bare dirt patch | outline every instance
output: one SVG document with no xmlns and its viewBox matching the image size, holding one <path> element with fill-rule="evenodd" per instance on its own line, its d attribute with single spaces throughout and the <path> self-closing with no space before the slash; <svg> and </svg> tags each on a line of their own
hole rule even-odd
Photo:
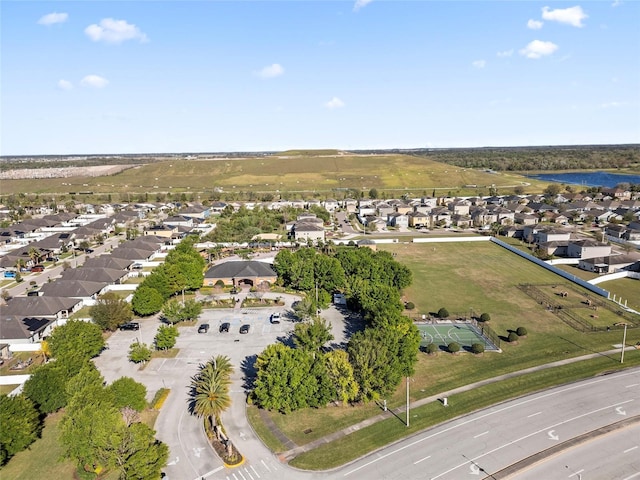
<svg viewBox="0 0 640 480">
<path fill-rule="evenodd" d="M 0 172 L 0 179 L 25 179 L 48 178 L 90 177 L 95 177 L 113 175 L 130 168 L 136 165 L 102 165 L 100 166 L 74 167 L 55 167 L 32 169 L 23 169 L 9 170 L 4 172 Z"/>
</svg>

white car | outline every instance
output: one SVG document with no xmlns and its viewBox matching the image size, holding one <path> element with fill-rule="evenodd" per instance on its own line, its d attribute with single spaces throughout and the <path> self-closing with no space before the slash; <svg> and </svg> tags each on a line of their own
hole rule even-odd
<svg viewBox="0 0 640 480">
<path fill-rule="evenodd" d="M 280 319 L 281 317 L 280 313 L 276 313 L 278 312 L 271 314 L 270 318 L 270 322 L 273 324 L 277 324 L 280 323 Z"/>
</svg>

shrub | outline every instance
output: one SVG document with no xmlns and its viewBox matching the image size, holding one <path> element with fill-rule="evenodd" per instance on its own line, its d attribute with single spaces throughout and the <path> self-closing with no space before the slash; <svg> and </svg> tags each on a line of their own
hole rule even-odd
<svg viewBox="0 0 640 480">
<path fill-rule="evenodd" d="M 223 280 L 220 279 L 215 282 L 215 286 L 218 287 L 223 288 L 225 285 Z"/>
<path fill-rule="evenodd" d="M 528 333 L 526 328 L 524 327 L 518 327 L 516 330 L 516 335 L 520 337 L 528 335 L 526 334 Z"/>
<path fill-rule="evenodd" d="M 438 310 L 437 314 L 439 318 L 447 318 L 449 315 L 449 313 L 447 309 L 443 307 Z"/>
<path fill-rule="evenodd" d="M 448 344 L 447 348 L 450 353 L 455 353 L 459 352 L 461 348 L 459 344 L 456 342 L 452 342 Z"/>
<path fill-rule="evenodd" d="M 152 408 L 159 411 L 162 407 L 170 392 L 170 389 L 166 388 L 160 388 L 156 393 L 151 403 Z"/>
<path fill-rule="evenodd" d="M 413 302 L 408 302 L 405 304 L 405 308 L 408 310 L 412 310 L 416 307 L 415 306 Z"/>
<path fill-rule="evenodd" d="M 485 348 L 484 344 L 480 343 L 474 343 L 471 345 L 471 349 L 472 353 L 477 354 L 479 354 L 484 353 L 485 349 Z"/>
<path fill-rule="evenodd" d="M 439 350 L 439 346 L 433 343 L 431 343 L 427 345 L 426 349 L 426 353 L 430 355 L 436 354 Z"/>
<path fill-rule="evenodd" d="M 518 339 L 518 335 L 516 332 L 512 331 L 510 333 L 509 331 L 508 339 L 507 337 L 508 342 L 512 343 L 517 341 Z"/>
<path fill-rule="evenodd" d="M 482 322 L 486 322 L 490 321 L 491 318 L 489 313 L 482 313 L 479 318 L 480 321 Z"/>
</svg>

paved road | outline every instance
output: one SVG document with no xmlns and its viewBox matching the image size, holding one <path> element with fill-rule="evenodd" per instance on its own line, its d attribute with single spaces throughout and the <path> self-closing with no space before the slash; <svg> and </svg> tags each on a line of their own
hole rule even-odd
<svg viewBox="0 0 640 480">
<path fill-rule="evenodd" d="M 464 417 L 404 440 L 340 469 L 334 477 L 390 479 L 424 478 L 435 479 L 486 478 L 510 465 L 558 443 L 640 413 L 640 369 L 634 369 L 557 388 L 504 403 Z M 614 476 L 591 478 L 623 478 L 614 463 L 605 459 Z M 543 475 L 534 478 L 565 478 Z"/>
<path fill-rule="evenodd" d="M 640 423 L 636 425 L 617 431 L 606 436 L 596 438 L 578 448 L 570 449 L 543 462 L 535 465 L 507 478 L 514 480 L 564 479 L 573 480 L 615 479 L 628 480 L 640 477 Z"/>
</svg>

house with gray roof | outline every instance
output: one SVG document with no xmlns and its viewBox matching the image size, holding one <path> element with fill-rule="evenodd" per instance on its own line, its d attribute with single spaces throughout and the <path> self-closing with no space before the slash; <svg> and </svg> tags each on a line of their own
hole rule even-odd
<svg viewBox="0 0 640 480">
<path fill-rule="evenodd" d="M 49 318 L 30 316 L 3 316 L 0 319 L 0 343 L 6 345 L 30 343 L 35 343 L 40 341 L 44 338 L 49 335 L 53 327 L 57 325 L 57 320 L 53 318 Z"/>
<path fill-rule="evenodd" d="M 257 261 L 231 261 L 221 263 L 212 267 L 204 275 L 204 286 L 213 286 L 220 281 L 225 285 L 238 286 L 242 284 L 256 286 L 264 282 L 272 284 L 277 280 L 277 275 L 269 263 Z"/>
<path fill-rule="evenodd" d="M 129 275 L 128 271 L 119 270 L 107 268 L 90 268 L 81 267 L 79 268 L 70 268 L 64 271 L 61 278 L 63 280 L 71 280 L 95 282 L 103 282 L 111 284 L 118 284 L 124 282 Z"/>
<path fill-rule="evenodd" d="M 63 280 L 59 279 L 52 282 L 46 283 L 41 286 L 40 291 L 44 296 L 77 298 L 83 301 L 83 305 L 92 305 L 99 295 L 104 294 L 109 283 L 105 282 L 101 282 L 78 280 Z"/>
<path fill-rule="evenodd" d="M 71 297 L 33 296 L 15 297 L 9 300 L 6 305 L 0 305 L 0 318 L 17 317 L 42 317 L 54 319 L 60 319 L 67 318 L 73 313 L 82 307 L 82 301 Z"/>
</svg>

